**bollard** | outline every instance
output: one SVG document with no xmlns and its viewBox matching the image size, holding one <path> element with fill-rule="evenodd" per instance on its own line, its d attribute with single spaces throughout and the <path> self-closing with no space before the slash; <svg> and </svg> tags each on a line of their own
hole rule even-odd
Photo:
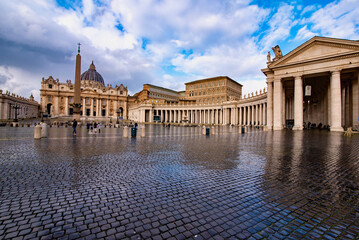
<svg viewBox="0 0 359 240">
<path fill-rule="evenodd" d="M 217 134 L 215 132 L 215 127 L 213 126 L 212 125 L 211 134 L 213 135 Z"/>
<path fill-rule="evenodd" d="M 41 127 L 42 126 L 38 125 L 34 127 L 34 139 L 41 139 Z"/>
<path fill-rule="evenodd" d="M 41 138 L 47 138 L 48 134 L 48 125 L 46 123 L 42 123 L 41 126 Z"/>
<path fill-rule="evenodd" d="M 141 137 L 145 137 L 145 126 L 142 126 L 141 129 Z"/>
<path fill-rule="evenodd" d="M 128 127 L 126 126 L 124 126 L 123 131 L 123 137 L 127 138 L 128 136 Z"/>
</svg>

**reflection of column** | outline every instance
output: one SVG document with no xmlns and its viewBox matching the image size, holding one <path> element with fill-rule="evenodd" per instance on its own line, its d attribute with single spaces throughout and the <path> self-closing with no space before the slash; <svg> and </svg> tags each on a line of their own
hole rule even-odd
<svg viewBox="0 0 359 240">
<path fill-rule="evenodd" d="M 294 93 L 294 125 L 293 130 L 302 130 L 303 128 L 303 90 L 302 77 L 300 76 L 296 76 L 294 82 L 295 80 Z"/>
<path fill-rule="evenodd" d="M 274 125 L 273 126 L 273 130 L 279 130 L 283 129 L 282 118 L 282 103 L 283 105 L 282 93 L 283 89 L 281 80 L 280 78 L 274 80 L 273 103 L 273 114 L 274 112 L 273 121 Z"/>
<path fill-rule="evenodd" d="M 331 91 L 331 123 L 330 130 L 333 131 L 343 131 L 341 120 L 341 90 L 340 75 L 340 71 L 333 71 L 331 77 L 330 85 Z"/>
<path fill-rule="evenodd" d="M 266 120 L 268 129 L 270 130 L 273 129 L 273 83 L 268 81 L 271 78 L 267 77 L 267 112 L 267 118 Z"/>
<path fill-rule="evenodd" d="M 259 122 L 259 106 L 257 103 L 255 106 L 255 119 L 256 125 L 260 125 Z"/>
</svg>

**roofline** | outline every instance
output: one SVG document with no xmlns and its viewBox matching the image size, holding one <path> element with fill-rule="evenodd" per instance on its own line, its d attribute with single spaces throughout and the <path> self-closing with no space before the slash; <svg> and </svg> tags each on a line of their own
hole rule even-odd
<svg viewBox="0 0 359 240">
<path fill-rule="evenodd" d="M 219 76 L 215 77 L 209 78 L 197 80 L 191 82 L 185 83 L 185 85 L 190 84 L 202 82 L 207 81 L 218 80 L 224 78 L 225 78 L 235 83 L 236 84 L 241 86 L 242 88 L 243 86 L 243 85 L 230 78 L 227 76 Z"/>
<path fill-rule="evenodd" d="M 143 84 L 146 85 L 157 88 L 161 89 L 175 93 L 179 94 L 177 93 L 179 92 L 170 89 L 158 86 L 150 84 Z"/>
<path fill-rule="evenodd" d="M 295 54 L 297 52 L 314 42 L 318 40 L 326 41 L 331 40 L 336 40 L 355 43 L 359 43 L 359 40 L 352 40 L 339 38 L 325 37 L 319 36 L 315 36 L 310 39 L 306 41 L 286 54 L 281 58 L 277 61 L 273 62 L 270 64 L 269 64 L 267 68 L 275 68 L 277 64 L 283 61 L 289 57 L 289 55 Z"/>
</svg>

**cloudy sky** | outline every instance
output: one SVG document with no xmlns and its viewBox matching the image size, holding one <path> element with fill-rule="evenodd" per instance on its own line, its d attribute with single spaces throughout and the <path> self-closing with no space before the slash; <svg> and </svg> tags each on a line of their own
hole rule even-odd
<svg viewBox="0 0 359 240">
<path fill-rule="evenodd" d="M 0 5 L 1 12 L 0 19 L 0 88 L 27 97 L 32 93 L 38 101 L 41 78 L 47 78 L 51 75 L 64 83 L 67 79 L 74 81 L 75 57 L 77 51 L 77 43 L 81 42 L 82 72 L 87 70 L 92 60 L 107 84 L 124 84 L 132 95 L 141 89 L 144 82 L 177 90 L 184 90 L 184 83 L 198 79 L 223 75 L 228 76 L 244 85 L 244 94 L 266 87 L 265 78 L 260 69 L 266 67 L 266 53 L 278 43 L 283 53 L 286 54 L 313 36 L 323 36 L 359 40 L 359 0 L 340 0 L 336 1 L 316 0 L 307 1 L 303 0 L 284 1 L 270 0 L 107 0 L 1 0 Z"/>
</svg>

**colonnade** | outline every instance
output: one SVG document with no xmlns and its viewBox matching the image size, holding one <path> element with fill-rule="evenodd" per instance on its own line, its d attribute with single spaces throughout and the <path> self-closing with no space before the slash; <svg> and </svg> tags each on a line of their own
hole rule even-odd
<svg viewBox="0 0 359 240">
<path fill-rule="evenodd" d="M 269 129 L 278 130 L 283 129 L 286 119 L 292 118 L 294 122 L 293 130 L 303 130 L 304 100 L 304 96 L 303 91 L 304 87 L 303 80 L 307 77 L 303 74 L 293 76 L 294 82 L 294 99 L 290 98 L 286 98 L 285 94 L 284 79 L 279 76 L 275 77 L 271 74 L 267 74 L 267 97 L 268 109 L 267 120 Z M 343 131 L 343 127 L 345 124 L 345 120 L 350 123 L 353 122 L 350 115 L 349 98 L 349 85 L 342 87 L 341 73 L 340 70 L 333 70 L 329 72 L 329 85 L 323 85 L 322 88 L 327 88 L 328 90 L 326 95 L 320 100 L 325 103 L 321 103 L 324 109 L 322 111 L 322 119 L 325 119 L 325 124 L 329 124 L 331 131 Z M 357 91 L 357 84 L 358 80 L 354 78 L 353 81 L 353 89 Z M 353 91 L 350 97 L 355 103 L 356 95 L 357 93 Z M 355 118 L 358 111 L 354 109 L 354 114 Z M 288 76 L 286 76 L 287 82 L 288 80 Z M 356 103 L 354 105 L 356 108 Z"/>
<path fill-rule="evenodd" d="M 240 125 L 246 125 L 263 126 L 267 124 L 267 105 L 265 101 L 260 102 L 235 106 L 214 106 L 210 108 L 201 108 L 189 107 L 185 109 L 177 108 L 175 106 L 169 107 L 164 107 L 156 106 L 149 108 L 139 110 L 139 122 L 154 122 L 154 116 L 157 116 L 157 121 L 168 123 L 181 123 L 185 122 L 195 124 L 209 124 Z"/>
</svg>

